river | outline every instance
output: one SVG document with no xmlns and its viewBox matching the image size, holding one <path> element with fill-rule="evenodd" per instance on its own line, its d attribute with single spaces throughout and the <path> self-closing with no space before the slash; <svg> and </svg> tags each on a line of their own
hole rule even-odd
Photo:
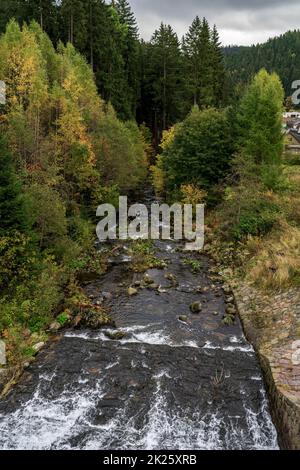
<svg viewBox="0 0 300 470">
<path fill-rule="evenodd" d="M 244 336 L 239 319 L 232 326 L 225 326 L 222 320 L 227 306 L 221 280 L 211 279 L 211 261 L 204 255 L 197 255 L 197 267 L 201 263 L 198 274 L 193 273 L 187 259 L 193 259 L 196 255 L 184 253 L 176 243 L 157 241 L 155 247 L 157 256 L 167 261 L 165 269 L 149 269 L 147 275 L 158 287 L 140 288 L 137 295 L 128 296 L 128 287 L 142 280 L 145 274 L 136 274 L 129 270 L 130 257 L 126 255 L 126 249 L 115 259 L 106 275 L 85 284 L 86 293 L 96 302 L 103 299 L 117 325 L 117 330 L 125 335 L 118 340 L 108 338 L 116 330 L 102 330 L 94 331 L 70 329 L 63 331 L 42 350 L 9 394 L 0 404 L 0 449 L 184 449 L 188 450 L 217 449 L 278 449 L 277 433 L 271 418 L 262 375 L 255 352 Z M 193 315 L 188 308 L 194 301 L 201 301 L 203 311 Z"/>
</svg>

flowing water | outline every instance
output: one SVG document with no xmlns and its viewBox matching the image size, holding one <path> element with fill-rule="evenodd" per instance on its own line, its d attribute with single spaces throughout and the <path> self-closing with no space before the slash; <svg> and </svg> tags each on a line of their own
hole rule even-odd
<svg viewBox="0 0 300 470">
<path fill-rule="evenodd" d="M 231 326 L 224 326 L 222 320 L 226 307 L 221 281 L 212 280 L 209 274 L 210 262 L 206 256 L 200 256 L 201 266 L 200 272 L 193 274 L 185 259 L 194 255 L 181 252 L 176 244 L 157 241 L 156 254 L 167 261 L 167 268 L 148 270 L 149 276 L 160 286 L 159 290 L 148 288 L 140 289 L 137 296 L 128 297 L 127 288 L 144 275 L 134 274 L 127 268 L 131 258 L 125 252 L 113 260 L 111 269 L 104 277 L 86 283 L 84 290 L 95 299 L 107 298 L 104 302 L 110 308 L 118 329 L 126 335 L 120 340 L 109 339 L 110 330 L 66 330 L 45 347 L 6 399 L 0 403 L 0 449 L 130 449 L 278 449 L 276 430 L 272 422 L 262 376 L 254 350 L 245 339 L 239 319 Z M 203 311 L 197 315 L 189 312 L 189 306 L 194 300 L 203 302 Z M 187 321 L 178 320 L 181 315 L 187 315 Z"/>
</svg>

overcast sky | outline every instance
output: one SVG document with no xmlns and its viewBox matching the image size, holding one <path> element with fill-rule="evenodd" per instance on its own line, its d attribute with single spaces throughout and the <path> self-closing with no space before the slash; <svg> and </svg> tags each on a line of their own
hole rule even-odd
<svg viewBox="0 0 300 470">
<path fill-rule="evenodd" d="M 221 39 L 224 45 L 236 44 L 241 45 L 248 45 L 259 42 L 263 42 L 269 38 L 285 32 L 290 29 L 300 29 L 300 0 L 129 0 L 138 22 L 141 36 L 148 40 L 161 21 L 172 25 L 180 37 L 184 34 L 194 18 L 197 14 L 201 17 L 206 16 L 211 24 L 215 23 L 220 33 Z"/>
</svg>

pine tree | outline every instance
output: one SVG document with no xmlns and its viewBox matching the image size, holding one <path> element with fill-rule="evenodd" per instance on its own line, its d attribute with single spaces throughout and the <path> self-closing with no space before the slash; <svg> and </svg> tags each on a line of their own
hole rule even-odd
<svg viewBox="0 0 300 470">
<path fill-rule="evenodd" d="M 24 200 L 22 197 L 22 190 L 20 182 L 17 178 L 11 155 L 9 153 L 6 145 L 2 136 L 0 136 L 0 235 L 5 235 L 7 231 L 14 229 L 22 231 L 26 230 L 28 228 L 29 222 L 25 208 Z"/>
<path fill-rule="evenodd" d="M 128 118 L 136 118 L 136 113 L 137 103 L 140 96 L 140 86 L 139 61 L 140 57 L 139 53 L 138 30 L 136 19 L 127 0 L 117 0 L 115 7 L 121 24 L 126 27 L 126 32 L 124 40 L 124 47 L 122 51 L 122 54 L 124 62 L 124 70 L 127 86 L 127 90 L 124 90 L 130 107 L 130 115 L 126 116 Z"/>
<path fill-rule="evenodd" d="M 116 0 L 115 5 L 115 7 L 119 17 L 122 24 L 126 24 L 128 28 L 128 35 L 133 38 L 138 39 L 138 28 L 137 24 L 136 19 L 128 1 L 126 0 Z"/>
<path fill-rule="evenodd" d="M 151 110 L 152 127 L 154 132 L 156 144 L 157 145 L 164 130 L 181 118 L 182 94 L 182 85 L 183 81 L 182 70 L 182 59 L 178 37 L 171 27 L 162 23 L 159 29 L 155 31 L 150 44 L 144 48 L 145 55 L 144 81 L 143 85 L 144 93 L 143 99 L 148 102 Z"/>
<path fill-rule="evenodd" d="M 212 57 L 213 49 L 211 41 L 211 33 L 209 25 L 205 18 L 201 21 L 199 17 L 197 16 L 190 27 L 188 32 L 184 38 L 183 45 L 183 50 L 185 55 L 186 73 L 189 93 L 191 97 L 191 104 L 202 106 L 205 106 L 214 104 L 213 73 Z"/>
<path fill-rule="evenodd" d="M 211 36 L 212 46 L 212 68 L 213 74 L 212 78 L 213 82 L 214 104 L 216 106 L 220 106 L 224 100 L 225 88 L 225 82 L 226 78 L 224 61 L 224 57 L 216 25 L 214 25 Z"/>
</svg>

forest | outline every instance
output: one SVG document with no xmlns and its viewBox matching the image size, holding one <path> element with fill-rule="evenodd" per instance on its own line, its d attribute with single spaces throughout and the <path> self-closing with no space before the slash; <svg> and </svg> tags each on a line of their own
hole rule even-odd
<svg viewBox="0 0 300 470">
<path fill-rule="evenodd" d="M 263 67 L 269 72 L 276 72 L 279 76 L 282 82 L 285 92 L 287 98 L 293 93 L 291 86 L 294 80 L 298 80 L 300 75 L 300 61 L 299 57 L 300 37 L 300 30 L 290 31 L 275 38 L 271 38 L 265 43 L 254 45 L 250 47 L 241 47 L 233 46 L 224 48 L 225 62 L 229 77 L 230 82 L 235 86 L 239 84 L 241 86 L 246 83 Z"/>
</svg>

